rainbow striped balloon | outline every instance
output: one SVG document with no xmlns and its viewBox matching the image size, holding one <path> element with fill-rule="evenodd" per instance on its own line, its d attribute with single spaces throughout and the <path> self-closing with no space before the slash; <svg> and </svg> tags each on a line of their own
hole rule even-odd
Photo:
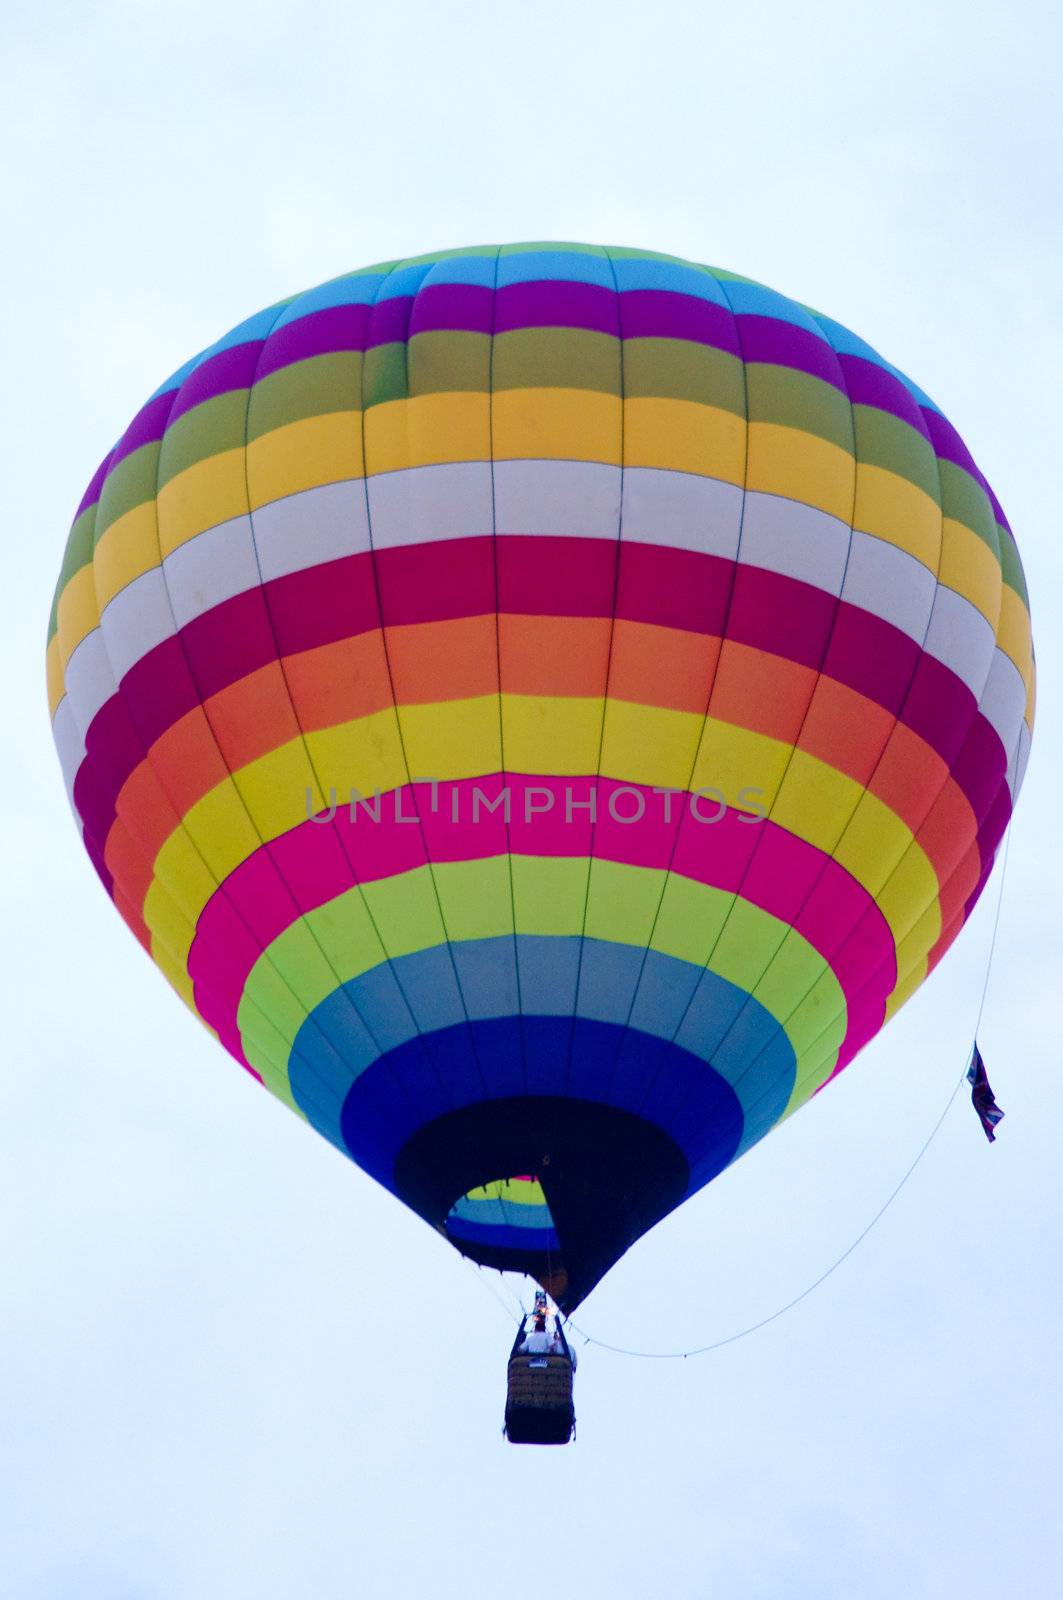
<svg viewBox="0 0 1063 1600">
<path fill-rule="evenodd" d="M 950 423 L 917 387 L 842 326 L 744 278 L 649 252 L 554 243 L 457 250 L 356 271 L 251 317 L 179 371 L 146 404 L 91 480 L 68 541 L 47 648 L 55 737 L 87 851 L 120 912 L 180 995 L 247 1070 L 475 1260 L 533 1272 L 571 1309 L 639 1234 L 714 1176 L 839 1072 L 924 979 L 962 927 L 988 877 L 1029 756 L 1035 683 L 1028 604 L 1016 543 L 992 492 Z"/>
</svg>

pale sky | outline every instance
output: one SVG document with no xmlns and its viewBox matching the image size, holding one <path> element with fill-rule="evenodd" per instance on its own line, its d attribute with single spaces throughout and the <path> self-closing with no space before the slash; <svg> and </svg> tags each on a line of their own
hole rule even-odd
<svg viewBox="0 0 1063 1600">
<path fill-rule="evenodd" d="M 1061 1137 L 1057 996 L 1063 565 L 1058 534 L 1061 207 L 1060 24 L 1055 6 L 764 4 L 315 5 L 236 0 L 6 6 L 1 30 L 8 509 L 4 960 L 10 1036 L 0 1080 L 0 1594 L 9 1600 L 345 1600 L 562 1589 L 572 1599 L 925 1600 L 1053 1597 L 1060 1568 Z M 1005 505 L 1027 567 L 1040 669 L 1040 717 L 1018 817 L 981 1044 L 1006 1120 L 990 1148 L 964 1094 L 895 1205 L 840 1271 L 784 1318 L 717 1353 L 682 1362 L 636 1361 L 581 1348 L 578 1442 L 560 1452 L 511 1448 L 500 1437 L 509 1331 L 497 1275 L 479 1273 L 239 1071 L 168 990 L 103 895 L 75 834 L 51 743 L 43 687 L 44 629 L 67 528 L 91 472 L 143 400 L 182 361 L 257 307 L 358 265 L 455 244 L 547 238 L 647 246 L 751 275 L 849 325 L 924 387 L 954 421 Z M 996 899 L 996 879 L 945 965 L 845 1076 L 632 1250 L 576 1317 L 601 1339 L 673 1350 L 725 1337 L 801 1293 L 860 1233 L 920 1148 L 966 1062 Z"/>
</svg>

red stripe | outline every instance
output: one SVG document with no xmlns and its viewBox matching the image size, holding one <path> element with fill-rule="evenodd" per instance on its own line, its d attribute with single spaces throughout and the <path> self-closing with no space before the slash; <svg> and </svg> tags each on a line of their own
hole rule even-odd
<svg viewBox="0 0 1063 1600">
<path fill-rule="evenodd" d="M 79 769 L 74 801 L 96 839 L 106 839 L 118 791 L 152 743 L 188 710 L 272 660 L 374 630 L 381 624 L 395 626 L 494 613 L 496 551 L 498 606 L 505 614 L 609 617 L 619 617 L 718 637 L 726 621 L 728 638 L 819 670 L 898 716 L 947 762 L 979 818 L 992 802 L 1007 763 L 1002 745 L 962 681 L 889 623 L 795 579 L 710 555 L 637 543 L 510 535 L 444 541 L 350 556 L 279 578 L 217 605 L 138 661 L 94 719 L 85 742 L 92 761 L 108 782 L 94 795 Z"/>
</svg>

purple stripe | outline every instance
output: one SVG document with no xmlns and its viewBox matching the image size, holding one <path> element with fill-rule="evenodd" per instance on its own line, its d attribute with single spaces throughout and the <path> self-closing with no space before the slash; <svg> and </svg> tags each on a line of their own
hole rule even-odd
<svg viewBox="0 0 1063 1600">
<path fill-rule="evenodd" d="M 839 363 L 852 403 L 872 407 L 897 417 L 913 428 L 929 443 L 930 437 L 924 416 L 904 384 L 880 366 L 861 357 L 839 354 Z"/>
<path fill-rule="evenodd" d="M 988 493 L 988 486 L 965 444 L 952 424 L 939 412 L 926 408 L 922 408 L 927 421 L 929 435 L 938 457 L 962 468 Z"/>
<path fill-rule="evenodd" d="M 397 296 L 390 299 L 376 302 L 369 309 L 365 346 L 366 350 L 388 344 L 405 342 L 408 336 L 411 309 L 413 302 L 413 296 Z"/>
<path fill-rule="evenodd" d="M 983 479 L 983 486 L 992 507 L 997 524 L 1009 534 L 1014 544 L 1014 535 L 1004 512 L 997 497 L 989 483 Z"/>
<path fill-rule="evenodd" d="M 726 308 L 710 301 L 672 291 L 646 290 L 630 290 L 620 295 L 620 322 L 624 338 L 668 338 L 699 343 L 717 348 L 740 359 L 741 355 L 734 317 Z"/>
<path fill-rule="evenodd" d="M 145 445 L 157 443 L 161 440 L 168 425 L 179 390 L 168 390 L 148 402 L 138 413 L 118 444 L 111 461 L 111 471 L 123 460 Z"/>
<path fill-rule="evenodd" d="M 249 387 L 254 378 L 260 353 L 264 340 L 255 340 L 227 348 L 208 358 L 192 371 L 176 393 L 170 418 L 171 425 L 182 415 L 202 403 L 222 394 Z"/>
<path fill-rule="evenodd" d="M 495 293 L 485 285 L 441 284 L 423 288 L 415 298 L 409 322 L 409 334 L 411 338 L 421 332 L 460 331 L 490 334 L 494 326 Z"/>
<path fill-rule="evenodd" d="M 369 317 L 369 307 L 364 304 L 327 307 L 282 325 L 266 341 L 256 373 L 258 381 L 286 366 L 318 356 L 342 352 L 360 352 L 364 350 Z"/>
<path fill-rule="evenodd" d="M 739 314 L 737 318 L 744 360 L 748 363 L 763 363 L 790 367 L 818 378 L 845 393 L 845 384 L 838 358 L 830 344 L 821 336 L 782 320 L 761 315 Z"/>
<path fill-rule="evenodd" d="M 564 281 L 533 281 L 504 286 L 496 295 L 495 326 L 497 334 L 532 327 L 569 327 L 594 331 L 620 337 L 619 310 L 615 291 L 597 285 Z"/>
<path fill-rule="evenodd" d="M 87 510 L 98 502 L 103 485 L 111 466 L 113 452 L 104 457 L 95 472 L 80 501 L 74 522 Z"/>
</svg>

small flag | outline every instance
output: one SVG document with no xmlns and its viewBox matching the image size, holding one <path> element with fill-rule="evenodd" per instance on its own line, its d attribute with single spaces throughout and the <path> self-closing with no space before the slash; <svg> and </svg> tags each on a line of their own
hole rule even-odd
<svg viewBox="0 0 1063 1600">
<path fill-rule="evenodd" d="M 971 1061 L 967 1074 L 967 1080 L 972 1086 L 972 1102 L 979 1116 L 987 1138 L 991 1143 L 996 1139 L 994 1130 L 1004 1116 L 1004 1112 L 998 1107 L 988 1080 L 983 1060 L 975 1043 Z"/>
</svg>

